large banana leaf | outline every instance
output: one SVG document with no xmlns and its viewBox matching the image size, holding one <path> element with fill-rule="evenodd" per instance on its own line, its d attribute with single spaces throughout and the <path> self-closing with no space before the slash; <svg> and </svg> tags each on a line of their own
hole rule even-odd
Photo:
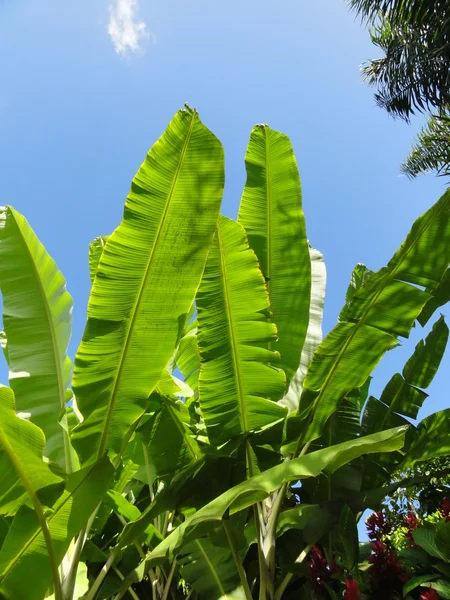
<svg viewBox="0 0 450 600">
<path fill-rule="evenodd" d="M 178 112 L 163 135 L 152 148 L 134 179 L 126 202 L 123 221 L 106 242 L 101 255 L 89 301 L 87 326 L 76 357 L 73 386 L 84 421 L 73 433 L 74 444 L 83 461 L 99 456 L 107 449 L 120 450 L 128 432 L 145 411 L 147 400 L 173 353 L 199 283 L 217 219 L 224 185 L 223 149 L 219 141 L 199 120 L 197 112 L 188 109 Z"/>
<path fill-rule="evenodd" d="M 180 548 L 185 544 L 199 538 L 217 527 L 226 513 L 233 514 L 263 500 L 270 494 L 286 483 L 310 477 L 316 477 L 322 473 L 330 475 L 343 465 L 362 455 L 377 452 L 390 452 L 403 448 L 406 427 L 402 427 L 382 432 L 311 453 L 276 466 L 230 489 L 202 508 L 186 520 L 179 526 L 147 556 L 146 568 L 160 563 L 167 559 L 173 560 Z"/>
<path fill-rule="evenodd" d="M 352 389 L 361 387 L 384 353 L 396 344 L 398 335 L 407 337 L 413 324 L 431 295 L 417 286 L 425 286 L 431 290 L 438 286 L 450 262 L 450 190 L 438 202 L 416 221 L 406 239 L 385 268 L 371 275 L 366 282 L 355 294 L 345 313 L 346 321 L 341 321 L 317 348 L 304 383 L 303 395 L 310 406 L 307 429 L 300 438 L 303 443 L 319 437 L 327 420 L 336 409 L 344 396 Z"/>
<path fill-rule="evenodd" d="M 331 475 L 303 481 L 300 492 L 301 502 L 316 502 L 320 503 L 340 500 L 360 490 L 362 480 L 361 467 L 361 461 L 355 461 L 351 464 L 347 464 Z M 342 400 L 338 409 L 327 422 L 321 437 L 313 443 L 310 449 L 329 447 L 348 441 L 357 439 L 361 434 L 360 416 L 362 401 L 359 390 L 354 390 Z M 295 452 L 295 442 L 290 446 L 283 448 L 283 452 Z M 393 453 L 385 453 L 387 457 Z"/>
<path fill-rule="evenodd" d="M 366 434 L 407 423 L 407 418 L 416 419 L 419 411 L 427 397 L 426 393 L 418 387 L 425 388 L 430 385 L 441 361 L 446 345 L 448 337 L 448 328 L 442 316 L 435 324 L 425 340 L 420 341 L 412 355 L 408 360 L 403 370 L 403 375 L 396 373 L 388 383 L 383 391 L 379 400 L 371 396 L 365 406 L 362 418 L 362 433 Z M 374 455 L 364 460 L 363 480 L 363 488 L 370 489 L 387 483 L 403 458 L 400 453 Z"/>
<path fill-rule="evenodd" d="M 45 455 L 72 471 L 72 456 L 67 434 L 58 421 L 66 405 L 66 391 L 70 377 L 71 363 L 66 354 L 71 332 L 72 300 L 66 289 L 65 280 L 23 216 L 10 207 L 0 208 L 0 286 L 3 297 L 3 320 L 8 346 L 9 375 L 10 385 L 15 392 L 17 411 L 29 414 L 32 421 L 43 430 L 46 438 Z"/>
<path fill-rule="evenodd" d="M 147 527 L 153 520 L 156 517 L 166 510 L 173 510 L 175 504 L 174 500 L 174 496 L 179 495 L 179 489 L 175 487 L 170 486 L 159 494 L 148 508 L 142 513 L 141 517 L 134 522 L 128 524 L 118 542 L 117 548 L 122 549 L 132 544 L 143 535 Z M 392 451 L 397 448 L 397 442 L 401 448 L 404 442 L 399 443 L 396 439 L 394 446 L 389 445 L 388 439 L 392 439 L 393 431 L 389 432 L 382 432 L 381 437 L 377 434 L 342 444 L 340 447 L 336 446 L 331 450 L 331 455 L 324 454 L 310 453 L 323 458 L 329 456 L 331 463 L 324 473 L 331 473 L 354 458 L 360 456 L 358 448 L 359 443 L 363 444 L 364 448 L 371 447 L 374 453 L 378 447 L 382 451 Z M 250 504 L 256 503 L 259 499 L 259 493 L 261 493 L 261 501 L 270 493 L 262 490 L 259 483 L 264 480 L 264 476 L 267 472 L 269 475 L 268 481 L 270 486 L 274 485 L 272 492 L 279 487 L 285 482 L 284 478 L 288 476 L 289 467 L 286 472 L 284 465 L 288 463 L 275 467 L 276 471 L 272 468 L 251 479 L 253 483 L 256 479 L 258 491 L 253 490 L 251 483 L 249 488 L 244 488 L 249 495 L 249 500 Z M 293 480 L 303 479 L 317 476 L 321 473 L 306 471 L 303 468 L 306 463 L 300 462 L 294 463 L 294 472 L 297 464 L 299 466 L 299 476 L 293 475 Z M 405 427 L 396 429 L 403 441 Z M 217 497 L 225 498 L 223 492 L 213 493 Z M 181 477 L 184 478 L 193 476 L 182 472 Z M 383 442 L 381 446 L 372 446 L 381 441 Z M 241 488 L 232 487 L 233 491 L 238 488 L 239 494 Z M 355 442 L 357 442 L 356 451 L 353 447 Z M 337 456 L 334 451 L 338 448 Z M 214 483 L 214 477 L 210 480 Z M 280 482 L 278 487 L 276 481 Z M 340 454 L 341 449 L 344 453 Z M 291 464 L 292 461 L 287 461 Z"/>
<path fill-rule="evenodd" d="M 0 553 L 0 596 L 17 600 L 42 600 L 51 582 L 51 574 L 49 557 L 43 539 L 43 535 L 35 514 L 26 507 L 22 507 L 17 514 L 11 526 Z M 75 472 L 69 476 L 65 490 L 47 517 L 48 528 L 52 539 L 56 562 L 60 563 L 68 549 L 71 541 L 80 531 L 106 492 L 113 472 L 112 464 L 106 459 L 102 459 L 100 462 Z"/>
<path fill-rule="evenodd" d="M 450 456 L 450 409 L 446 409 L 441 411 L 434 413 L 423 419 L 419 424 L 416 429 L 411 429 L 409 436 L 409 446 L 408 451 L 399 469 L 411 468 L 418 462 L 425 461 L 443 456 Z"/>
<path fill-rule="evenodd" d="M 427 388 L 431 383 L 437 371 L 445 350 L 449 334 L 448 328 L 443 317 L 440 317 L 426 338 L 418 343 L 413 354 L 407 361 L 403 370 L 403 376 L 399 373 L 395 374 L 388 383 L 383 391 L 379 401 L 371 397 L 365 408 L 362 420 L 362 427 L 365 434 L 372 433 L 376 431 L 398 425 L 399 420 L 398 415 L 416 419 L 419 411 L 428 395 L 422 389 Z"/>
<path fill-rule="evenodd" d="M 326 277 L 326 270 L 323 255 L 316 249 L 310 247 L 311 269 L 311 299 L 309 311 L 309 322 L 306 336 L 301 355 L 300 364 L 298 369 L 291 381 L 287 392 L 280 402 L 280 404 L 287 406 L 290 412 L 297 410 L 299 406 L 299 401 L 301 396 L 303 383 L 314 352 L 322 339 L 322 327 L 323 309 L 325 297 Z"/>
<path fill-rule="evenodd" d="M 288 385 L 297 370 L 308 326 L 311 282 L 311 268 L 304 216 L 301 201 L 301 190 L 297 164 L 289 138 L 265 125 L 258 125 L 252 130 L 245 160 L 247 173 L 247 179 L 240 206 L 238 220 L 247 232 L 250 247 L 255 251 L 268 288 L 271 306 L 278 331 L 278 343 L 269 345 L 281 353 L 281 366 L 285 372 Z"/>
<path fill-rule="evenodd" d="M 210 600 L 245 600 L 245 595 L 241 586 L 237 570 L 224 529 L 220 528 L 206 538 L 197 539 L 185 546 L 177 560 L 182 576 L 202 598 Z"/>
<path fill-rule="evenodd" d="M 338 408 L 331 416 L 325 426 L 321 436 L 313 445 L 314 449 L 333 445 L 354 439 L 361 434 L 361 410 L 367 398 L 371 378 L 369 377 L 362 387 L 351 390 L 343 399 Z M 328 501 L 343 497 L 347 494 L 359 491 L 362 478 L 358 464 L 346 465 L 331 477 L 326 478 L 322 477 L 304 482 L 301 492 L 302 502 L 306 499 L 317 501 Z M 350 282 L 346 292 L 345 304 L 339 316 L 339 320 L 345 321 L 348 308 L 355 294 L 373 273 L 364 265 L 360 263 L 355 266 L 352 273 Z M 288 425 L 288 440 L 291 436 L 289 432 L 301 418 L 294 412 Z M 295 441 L 282 449 L 284 453 L 294 453 L 297 445 Z M 312 263 L 313 270 L 314 274 L 314 263 Z"/>
<path fill-rule="evenodd" d="M 0 515 L 13 516 L 22 505 L 35 507 L 36 501 L 50 507 L 61 492 L 63 487 L 63 480 L 52 472 L 43 460 L 43 452 L 45 441 L 42 431 L 35 425 L 17 416 L 15 411 L 13 390 L 4 386 L 0 386 Z"/>
<path fill-rule="evenodd" d="M 359 555 L 359 549 L 357 523 L 357 519 L 355 513 L 345 504 L 342 509 L 336 529 L 334 533 L 333 541 L 343 563 L 350 573 L 358 561 Z"/>
<path fill-rule="evenodd" d="M 284 373 L 268 363 L 277 363 L 278 355 L 272 350 L 265 348 L 263 344 L 275 342 L 277 333 L 275 325 L 269 321 L 269 300 L 255 254 L 248 246 L 243 227 L 230 219 L 220 216 L 215 237 L 209 253 L 203 278 L 197 296 L 198 341 L 201 358 L 200 376 L 198 381 L 200 405 L 206 424 L 209 438 L 213 444 L 220 445 L 240 436 L 259 430 L 284 418 L 286 410 L 274 401 L 280 398 L 284 390 Z"/>
</svg>

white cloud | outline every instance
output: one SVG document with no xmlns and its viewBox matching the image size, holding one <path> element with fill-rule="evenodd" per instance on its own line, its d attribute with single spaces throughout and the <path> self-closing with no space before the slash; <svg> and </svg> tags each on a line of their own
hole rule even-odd
<svg viewBox="0 0 450 600">
<path fill-rule="evenodd" d="M 116 0 L 109 7 L 110 16 L 108 26 L 108 32 L 114 45 L 115 51 L 119 54 L 125 55 L 128 51 L 137 52 L 139 49 L 141 41 L 150 36 L 146 24 L 142 21 L 138 20 L 137 15 L 139 7 L 138 0 Z"/>
</svg>

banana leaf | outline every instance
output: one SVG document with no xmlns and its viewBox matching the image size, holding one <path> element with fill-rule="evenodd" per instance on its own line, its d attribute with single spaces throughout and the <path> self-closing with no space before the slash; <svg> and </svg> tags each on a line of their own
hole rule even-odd
<svg viewBox="0 0 450 600">
<path fill-rule="evenodd" d="M 76 464 L 64 423 L 58 423 L 61 416 L 65 420 L 66 393 L 70 378 L 71 362 L 66 353 L 71 333 L 72 309 L 72 298 L 66 290 L 65 280 L 24 217 L 11 207 L 2 207 L 0 211 L 0 286 L 3 298 L 3 323 L 8 346 L 7 357 L 9 368 L 9 383 L 15 394 L 16 405 L 19 412 L 28 414 L 30 419 L 44 432 L 46 440 L 45 455 L 68 471 L 72 470 Z"/>
<path fill-rule="evenodd" d="M 248 246 L 243 226 L 221 215 L 206 265 L 204 274 L 196 299 L 197 306 L 198 340 L 201 362 L 198 385 L 200 405 L 211 443 L 217 446 L 261 429 L 283 420 L 287 411 L 276 402 L 284 392 L 285 381 L 283 372 L 275 367 L 279 358 L 278 353 L 263 346 L 269 342 L 275 342 L 277 334 L 276 326 L 269 320 L 269 300 L 255 254 Z"/>
<path fill-rule="evenodd" d="M 301 189 L 297 165 L 292 146 L 288 137 L 263 125 L 256 125 L 252 131 L 245 158 L 247 177 L 239 210 L 238 220 L 247 232 L 249 244 L 256 254 L 268 288 L 271 307 L 278 332 L 278 343 L 269 342 L 268 347 L 279 352 L 281 356 L 280 366 L 286 373 L 287 386 L 299 367 L 300 358 L 308 327 L 311 290 L 311 267 L 304 215 L 302 208 Z"/>
<path fill-rule="evenodd" d="M 224 184 L 223 149 L 218 140 L 199 120 L 197 112 L 187 109 L 177 113 L 165 132 L 150 151 L 134 179 L 126 202 L 123 221 L 106 242 L 99 261 L 89 301 L 86 329 L 75 359 L 73 386 L 78 406 L 85 420 L 73 431 L 72 440 L 83 462 L 91 460 L 109 450 L 121 453 L 131 431 L 145 411 L 149 395 L 157 384 L 177 345 L 202 274 L 218 215 Z"/>
<path fill-rule="evenodd" d="M 336 411 L 342 398 L 352 389 L 361 387 L 386 351 L 397 345 L 397 336 L 407 337 L 414 322 L 432 295 L 420 288 L 434 289 L 438 286 L 450 262 L 450 190 L 442 196 L 440 200 L 416 221 L 406 239 L 385 268 L 371 275 L 354 295 L 345 313 L 346 320 L 338 323 L 316 350 L 305 380 L 299 409 L 307 418 L 299 437 L 298 447 L 319 437 L 328 418 Z"/>
</svg>

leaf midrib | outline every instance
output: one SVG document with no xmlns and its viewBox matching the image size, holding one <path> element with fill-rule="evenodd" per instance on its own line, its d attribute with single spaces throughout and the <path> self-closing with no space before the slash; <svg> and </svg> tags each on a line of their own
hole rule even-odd
<svg viewBox="0 0 450 600">
<path fill-rule="evenodd" d="M 225 591 L 222 586 L 220 579 L 213 565 L 209 559 L 207 554 L 203 548 L 199 540 L 197 538 L 195 541 L 208 566 L 210 569 L 213 577 L 217 584 L 219 590 L 222 596 L 226 598 L 227 596 Z"/>
<path fill-rule="evenodd" d="M 265 171 L 266 175 L 266 188 L 267 210 L 267 280 L 266 284 L 271 301 L 271 290 L 272 258 L 272 206 L 271 183 L 270 153 L 269 148 L 269 134 L 268 127 L 264 124 L 265 146 L 265 151 L 266 167 Z M 269 341 L 269 350 L 272 344 Z"/>
<path fill-rule="evenodd" d="M 29 259 L 30 264 L 36 280 L 44 308 L 51 340 L 52 354 L 55 367 L 58 390 L 58 398 L 61 411 L 65 409 L 65 387 L 63 383 L 62 365 L 59 356 L 58 342 L 54 326 L 53 318 L 45 291 L 43 287 L 42 282 L 30 249 L 25 239 L 24 235 L 16 217 L 16 212 L 12 207 L 8 207 L 20 236 Z M 67 432 L 61 426 L 64 448 L 66 470 L 70 473 L 74 470 L 74 466 L 72 458 L 71 447 Z"/>
<path fill-rule="evenodd" d="M 227 326 L 229 332 L 229 336 L 233 366 L 235 376 L 238 395 L 238 403 L 240 408 L 239 417 L 242 428 L 242 433 L 247 433 L 248 429 L 248 423 L 243 385 L 239 365 L 238 350 L 238 346 L 233 325 L 234 321 L 231 309 L 227 274 L 226 261 L 222 238 L 220 220 L 219 218 L 217 229 L 217 236 L 219 252 L 219 262 L 220 266 L 222 286 L 224 297 Z"/>
<path fill-rule="evenodd" d="M 31 266 L 37 282 L 45 312 L 52 344 L 52 355 L 57 375 L 59 402 L 61 409 L 65 408 L 65 392 L 62 380 L 62 369 L 57 354 L 58 347 L 56 335 L 54 329 L 54 324 L 47 298 L 32 255 L 24 236 L 22 230 L 17 221 L 15 211 L 12 207 L 8 207 L 14 219 L 14 222 L 21 238 L 25 249 L 28 255 Z"/>
<path fill-rule="evenodd" d="M 111 422 L 125 361 L 136 321 L 138 312 L 146 285 L 147 281 L 161 234 L 174 194 L 178 179 L 192 134 L 197 117 L 197 113 L 194 109 L 191 116 L 191 123 L 187 134 L 185 140 L 181 154 L 164 209 L 147 264 L 144 276 L 136 300 L 120 358 L 119 364 L 108 408 L 98 452 L 98 459 L 102 456 L 105 450 Z"/>
</svg>

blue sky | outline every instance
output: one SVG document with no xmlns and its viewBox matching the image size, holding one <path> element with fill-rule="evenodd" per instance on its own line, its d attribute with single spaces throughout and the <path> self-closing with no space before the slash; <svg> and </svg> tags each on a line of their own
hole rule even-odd
<svg viewBox="0 0 450 600">
<path fill-rule="evenodd" d="M 202 120 L 215 132 L 225 146 L 227 172 L 223 212 L 235 218 L 245 177 L 244 153 L 252 125 L 263 121 L 289 135 L 296 151 L 303 185 L 303 199 L 310 242 L 324 253 L 329 274 L 324 326 L 326 332 L 335 324 L 354 263 L 362 261 L 374 270 L 383 266 L 400 244 L 412 224 L 444 191 L 444 181 L 429 175 L 412 182 L 399 175 L 399 165 L 422 121 L 418 119 L 410 126 L 392 119 L 374 105 L 372 92 L 360 79 L 359 64 L 379 53 L 370 44 L 367 32 L 347 9 L 345 0 L 283 0 L 174 1 L 131 0 L 39 0 L 0 0 L 0 138 L 0 200 L 24 213 L 64 274 L 75 303 L 73 336 L 70 350 L 72 357 L 82 334 L 89 289 L 87 258 L 88 242 L 98 235 L 110 233 L 120 221 L 124 202 L 132 176 L 177 109 L 187 102 L 198 109 Z M 378 369 L 373 391 L 378 394 L 393 373 L 401 367 L 423 332 L 417 329 L 404 347 L 389 353 Z M 446 389 L 450 360 L 448 352 L 421 415 L 449 406 Z"/>
</svg>

